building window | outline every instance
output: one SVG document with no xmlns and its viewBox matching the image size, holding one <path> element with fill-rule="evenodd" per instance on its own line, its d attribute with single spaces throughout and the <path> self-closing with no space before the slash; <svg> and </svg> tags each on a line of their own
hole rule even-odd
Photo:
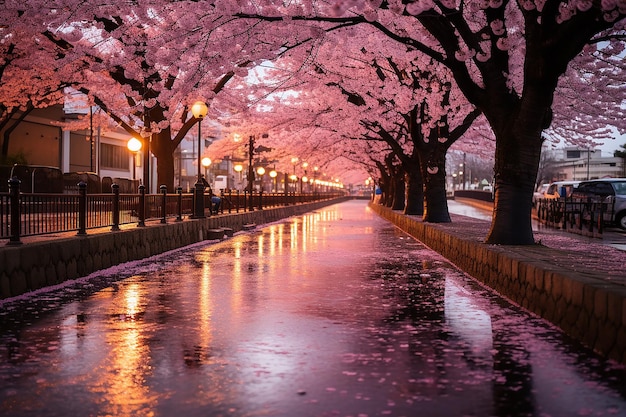
<svg viewBox="0 0 626 417">
<path fill-rule="evenodd" d="M 103 143 L 101 143 L 101 148 L 100 163 L 101 167 L 115 169 L 130 170 L 130 160 L 128 150 L 126 147 L 119 146 Z"/>
<path fill-rule="evenodd" d="M 567 156 L 566 156 L 568 159 L 579 158 L 581 157 L 581 153 L 580 150 L 568 150 L 567 152 Z"/>
</svg>

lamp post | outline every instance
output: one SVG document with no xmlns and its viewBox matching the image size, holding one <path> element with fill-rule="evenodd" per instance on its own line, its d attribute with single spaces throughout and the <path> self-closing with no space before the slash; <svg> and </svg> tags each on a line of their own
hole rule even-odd
<svg viewBox="0 0 626 417">
<path fill-rule="evenodd" d="M 277 173 L 275 169 L 272 169 L 269 173 L 269 175 L 272 179 L 272 192 L 276 192 L 278 191 L 277 188 L 276 179 L 278 174 Z"/>
<path fill-rule="evenodd" d="M 264 167 L 258 167 L 256 171 L 256 172 L 259 176 L 260 180 L 260 190 L 262 193 L 263 189 L 263 177 L 266 171 Z"/>
<path fill-rule="evenodd" d="M 233 168 L 238 174 L 238 185 L 237 189 L 240 189 L 241 187 L 242 177 L 243 165 L 238 163 L 239 164 L 235 164 Z"/>
<path fill-rule="evenodd" d="M 303 175 L 300 181 L 300 193 L 302 194 L 304 191 L 304 184 L 302 183 L 306 183 L 308 181 L 307 174 L 307 169 L 309 165 L 306 161 L 302 163 Z"/>
<path fill-rule="evenodd" d="M 204 168 L 204 177 L 208 184 L 209 183 L 210 185 L 210 178 L 208 174 L 209 168 L 212 163 L 212 160 L 208 157 L 203 157 L 201 161 L 201 163 Z"/>
<path fill-rule="evenodd" d="M 195 203 L 194 218 L 204 218 L 204 185 L 202 181 L 201 172 L 201 122 L 208 112 L 208 107 L 203 101 L 197 101 L 192 105 L 191 110 L 194 118 L 198 119 L 198 141 L 197 170 L 197 181 L 195 185 Z"/>
<path fill-rule="evenodd" d="M 298 179 L 296 174 L 294 173 L 289 177 L 293 184 L 293 190 L 294 198 L 297 192 L 297 179 Z"/>
<path fill-rule="evenodd" d="M 254 211 L 252 197 L 253 189 L 253 185 L 255 178 L 253 163 L 253 157 L 255 138 L 251 135 L 249 138 L 249 144 L 248 142 L 249 149 L 249 153 L 248 151 L 249 156 L 248 177 L 248 182 L 247 187 L 248 185 L 249 203 L 249 211 Z"/>
<path fill-rule="evenodd" d="M 293 174 L 291 177 L 291 178 L 294 182 L 294 195 L 296 194 L 297 190 L 297 186 L 296 182 L 297 178 L 296 171 L 296 165 L 298 164 L 299 158 L 297 157 L 292 157 L 291 160 L 292 165 L 293 163 L 294 169 Z"/>
<path fill-rule="evenodd" d="M 142 142 L 136 138 L 132 137 L 129 141 L 128 140 L 127 147 L 133 154 L 133 166 L 132 179 L 136 181 L 136 172 L 137 158 L 137 154 L 142 147 Z"/>
</svg>

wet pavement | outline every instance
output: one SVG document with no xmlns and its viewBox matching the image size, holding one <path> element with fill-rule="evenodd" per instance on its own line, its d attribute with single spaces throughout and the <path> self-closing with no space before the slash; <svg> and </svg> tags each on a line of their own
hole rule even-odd
<svg viewBox="0 0 626 417">
<path fill-rule="evenodd" d="M 364 201 L 350 201 L 216 242 L 198 244 L 149 259 L 105 270 L 51 291 L 0 303 L 0 416 L 351 416 L 355 417 L 386 416 L 626 416 L 626 372 L 623 367 L 599 358 L 543 321 L 508 303 L 449 264 L 446 260 L 369 211 Z"/>
</svg>

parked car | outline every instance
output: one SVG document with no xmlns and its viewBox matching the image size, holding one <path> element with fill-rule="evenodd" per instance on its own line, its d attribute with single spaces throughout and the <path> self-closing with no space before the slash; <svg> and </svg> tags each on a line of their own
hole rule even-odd
<svg viewBox="0 0 626 417">
<path fill-rule="evenodd" d="M 573 192 L 579 185 L 581 181 L 558 181 L 550 184 L 550 185 L 544 194 L 544 198 L 551 199 L 556 199 L 562 197 L 571 197 Z"/>
<path fill-rule="evenodd" d="M 574 193 L 573 197 L 583 198 L 593 196 L 599 197 L 605 202 L 609 203 L 608 217 L 604 219 L 618 226 L 622 229 L 626 230 L 626 178 L 606 178 L 597 180 L 581 181 Z"/>
<path fill-rule="evenodd" d="M 536 206 L 538 200 L 544 198 L 544 195 L 550 185 L 551 184 L 541 184 L 533 194 L 532 201 L 533 206 Z"/>
<path fill-rule="evenodd" d="M 575 189 L 579 185 L 580 181 L 558 181 L 547 184 L 543 184 L 533 195 L 533 205 L 536 206 L 537 201 L 540 199 L 557 199 L 563 197 L 570 197 Z"/>
</svg>

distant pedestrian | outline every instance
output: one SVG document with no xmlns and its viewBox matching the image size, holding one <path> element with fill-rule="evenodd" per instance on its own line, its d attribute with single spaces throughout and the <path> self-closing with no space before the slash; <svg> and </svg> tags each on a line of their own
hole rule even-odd
<svg viewBox="0 0 626 417">
<path fill-rule="evenodd" d="M 211 197 L 212 209 L 212 213 L 219 213 L 219 211 L 221 203 L 221 198 L 215 195 L 212 195 Z"/>
<path fill-rule="evenodd" d="M 380 204 L 382 196 L 382 191 L 380 187 L 378 186 L 376 186 L 374 196 L 374 201 L 372 201 L 376 204 Z"/>
<path fill-rule="evenodd" d="M 212 189 L 209 185 L 208 192 L 211 202 L 211 207 L 210 209 L 212 214 L 214 214 L 218 213 L 220 208 L 221 202 L 221 198 L 218 196 L 214 194 Z"/>
</svg>

